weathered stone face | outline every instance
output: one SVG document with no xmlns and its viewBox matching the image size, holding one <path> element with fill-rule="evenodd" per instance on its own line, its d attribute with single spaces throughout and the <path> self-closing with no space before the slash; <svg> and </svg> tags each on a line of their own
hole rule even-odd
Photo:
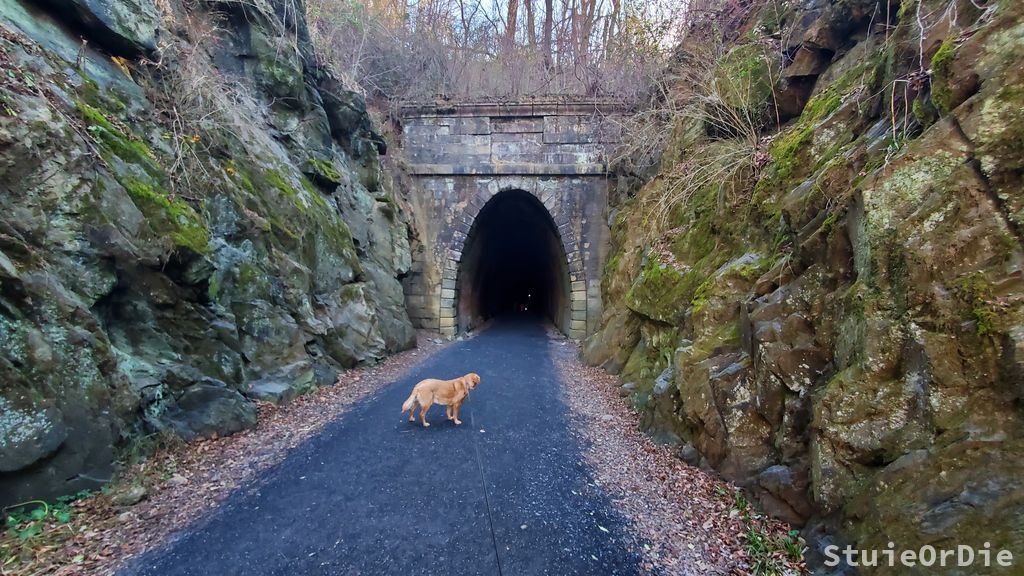
<svg viewBox="0 0 1024 576">
<path fill-rule="evenodd" d="M 452 109 L 414 106 L 403 111 L 403 151 L 421 192 L 411 198 L 413 215 L 422 249 L 414 254 L 413 272 L 404 283 L 410 314 L 417 324 L 451 334 L 474 323 L 474 319 L 460 318 L 460 281 L 463 259 L 481 210 L 495 197 L 506 191 L 523 191 L 533 196 L 544 207 L 554 225 L 563 255 L 569 294 L 555 320 L 562 330 L 579 339 L 595 330 L 601 314 L 600 277 L 607 235 L 606 212 L 608 190 L 606 171 L 607 146 L 618 140 L 611 123 L 600 121 L 598 103 L 553 105 L 460 105 Z"/>
<path fill-rule="evenodd" d="M 381 178 L 380 147 L 353 144 L 378 139 L 359 97 L 315 69 L 303 21 L 262 12 L 259 4 L 126 1 L 52 1 L 50 12 L 13 0 L 0 6 L 0 56 L 5 72 L 0 81 L 0 191 L 0 339 L 0 505 L 94 488 L 111 478 L 118 449 L 144 433 L 165 432 L 187 439 L 236 432 L 255 424 L 255 400 L 285 402 L 317 385 L 332 384 L 341 368 L 375 362 L 416 342 L 398 279 L 410 266 L 408 230 L 391 179 Z M 159 71 L 126 59 L 152 51 L 156 37 L 165 51 Z M 188 9 L 198 23 L 219 22 L 212 29 L 194 30 L 175 19 Z M 273 12 L 300 14 L 291 0 L 272 0 Z M 182 134 L 165 123 L 176 112 L 190 131 Z M 204 102 L 220 103 L 212 109 L 190 109 Z"/>
<path fill-rule="evenodd" d="M 55 16 L 84 29 L 99 43 L 116 54 L 127 56 L 150 55 L 156 51 L 160 21 L 157 9 L 152 0 L 43 0 L 42 4 L 51 5 Z"/>
<path fill-rule="evenodd" d="M 667 158 L 662 174 L 617 209 L 609 267 L 604 277 L 606 314 L 600 330 L 588 340 L 585 358 L 620 371 L 647 429 L 658 436 L 673 434 L 699 454 L 686 451 L 687 459 L 708 464 L 752 491 L 771 514 L 811 528 L 811 561 L 820 561 L 821 529 L 862 549 L 884 549 L 890 540 L 901 550 L 954 543 L 1024 551 L 1021 443 L 1024 433 L 1019 345 L 1024 305 L 1024 246 L 1019 223 L 1021 178 L 1022 4 L 995 2 L 986 13 L 968 1 L 905 1 L 884 34 L 867 26 L 878 3 L 821 0 L 794 5 L 781 22 L 794 60 L 781 70 L 782 83 L 773 89 L 781 116 L 795 118 L 765 145 L 766 165 L 729 195 L 715 186 L 698 189 L 677 206 L 670 222 L 646 238 L 631 233 L 649 219 L 642 208 L 666 197 L 665 180 L 680 176 Z M 677 127 L 683 159 L 704 158 L 723 142 L 686 125 Z M 934 76 L 903 94 L 891 88 L 919 71 L 922 61 Z M 735 69 L 741 48 L 728 51 L 723 67 Z M 751 15 L 761 25 L 779 17 L 770 11 Z M 805 93 L 786 88 L 794 78 L 809 87 Z M 664 386 L 669 366 L 674 386 Z"/>
</svg>

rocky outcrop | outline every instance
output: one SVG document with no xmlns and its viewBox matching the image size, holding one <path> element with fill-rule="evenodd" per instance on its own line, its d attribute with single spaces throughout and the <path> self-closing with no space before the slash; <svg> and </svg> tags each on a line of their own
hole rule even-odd
<svg viewBox="0 0 1024 576">
<path fill-rule="evenodd" d="M 70 25 L 86 33 L 90 39 L 119 56 L 151 56 L 156 52 L 160 20 L 154 0 L 44 0 L 51 8 L 53 13 Z"/>
<path fill-rule="evenodd" d="M 316 63 L 298 0 L 198 4 L 144 0 L 22 2 L 13 0 L 0 7 L 0 194 L 0 481 L 0 504 L 73 492 L 108 481 L 120 450 L 145 435 L 172 434 L 187 439 L 239 431 L 256 423 L 255 400 L 285 402 L 314 387 L 334 383 L 339 369 L 379 361 L 384 355 L 414 345 L 414 332 L 405 311 L 399 279 L 409 269 L 408 231 L 391 179 L 382 174 L 378 156 L 386 151 L 358 94 L 346 90 Z"/>
<path fill-rule="evenodd" d="M 623 381 L 635 383 L 634 401 L 651 433 L 670 431 L 686 443 L 686 453 L 752 490 L 767 511 L 803 527 L 812 544 L 821 545 L 831 533 L 861 549 L 918 549 L 921 545 L 986 544 L 1024 555 L 1024 415 L 1021 411 L 1021 327 L 1024 323 L 1024 237 L 1021 233 L 1024 95 L 1024 10 L 1019 3 L 913 0 L 890 6 L 874 0 L 820 0 L 785 8 L 780 2 L 756 6 L 723 63 L 754 78 L 773 78 L 766 115 L 751 115 L 764 136 L 754 145 L 702 125 L 699 115 L 688 115 L 675 127 L 679 142 L 664 155 L 661 174 L 618 208 L 610 265 L 604 278 L 605 316 L 602 330 L 586 343 L 585 359 L 621 372 Z M 679 188 L 676 167 L 720 162 L 746 153 L 745 163 L 694 189 L 651 237 L 630 234 L 653 220 L 646 208 Z M 663 380 L 670 366 L 674 385 L 666 391 Z M 752 90 L 752 110 L 764 91 Z M 752 51 L 757 54 L 748 64 L 736 63 Z M 773 119 L 785 122 L 775 135 Z"/>
</svg>

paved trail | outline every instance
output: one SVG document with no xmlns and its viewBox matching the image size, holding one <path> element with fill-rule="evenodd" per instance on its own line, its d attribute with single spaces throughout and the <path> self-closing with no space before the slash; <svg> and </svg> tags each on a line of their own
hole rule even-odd
<svg viewBox="0 0 1024 576">
<path fill-rule="evenodd" d="M 172 539 L 171 543 L 133 562 L 122 575 L 207 575 L 476 574 L 514 576 L 538 574 L 637 574 L 638 557 L 626 550 L 622 520 L 591 483 L 572 435 L 542 326 L 516 320 L 500 322 L 477 337 L 447 347 L 334 422 L 257 481 L 235 493 L 207 519 Z M 435 406 L 429 414 L 430 429 L 407 423 L 399 411 L 413 384 L 424 377 L 455 377 L 471 370 L 483 379 L 461 411 L 462 427 L 446 421 L 443 407 Z"/>
</svg>

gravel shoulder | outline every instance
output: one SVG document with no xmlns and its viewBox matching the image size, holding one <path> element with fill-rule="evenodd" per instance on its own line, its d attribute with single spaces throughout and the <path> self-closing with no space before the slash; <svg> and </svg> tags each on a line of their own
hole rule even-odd
<svg viewBox="0 0 1024 576">
<path fill-rule="evenodd" d="M 788 539 L 801 546 L 801 542 L 790 533 L 788 525 L 768 518 L 751 509 L 741 491 L 710 472 L 688 465 L 677 457 L 678 448 L 659 444 L 639 430 L 638 415 L 619 394 L 620 386 L 617 377 L 581 363 L 578 346 L 549 330 L 551 354 L 563 385 L 563 396 L 570 411 L 574 430 L 584 450 L 584 456 L 594 478 L 629 524 L 635 534 L 646 572 L 678 575 L 805 574 L 806 569 L 801 562 L 790 557 L 780 544 Z"/>
</svg>

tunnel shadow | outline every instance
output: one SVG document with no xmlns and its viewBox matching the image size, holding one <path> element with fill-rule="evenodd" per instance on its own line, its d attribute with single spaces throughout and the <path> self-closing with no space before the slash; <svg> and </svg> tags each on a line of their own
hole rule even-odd
<svg viewBox="0 0 1024 576">
<path fill-rule="evenodd" d="M 480 211 L 469 231 L 459 266 L 456 288 L 459 330 L 464 332 L 474 329 L 495 318 L 548 321 L 567 334 L 571 318 L 569 273 L 566 254 L 554 221 L 547 210 L 536 197 L 522 190 L 508 190 L 495 195 Z"/>
</svg>

